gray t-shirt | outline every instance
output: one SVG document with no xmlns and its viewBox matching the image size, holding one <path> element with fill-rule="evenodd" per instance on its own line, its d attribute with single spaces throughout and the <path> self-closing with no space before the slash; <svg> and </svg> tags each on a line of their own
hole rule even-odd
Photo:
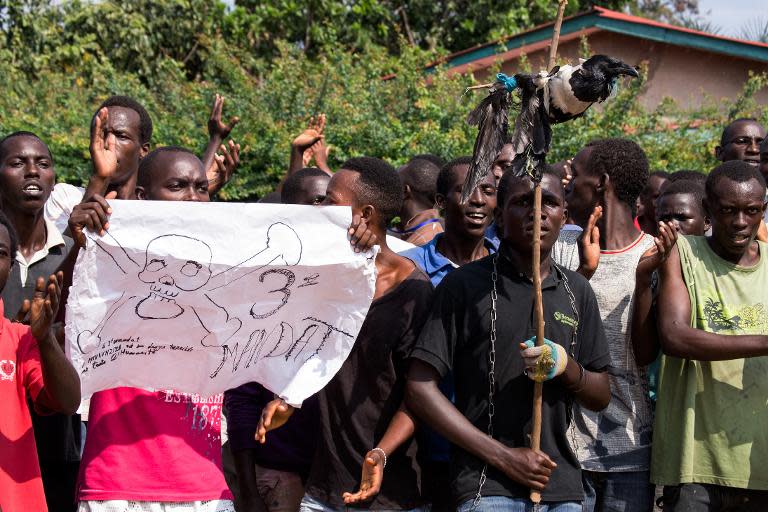
<svg viewBox="0 0 768 512">
<path fill-rule="evenodd" d="M 649 397 L 647 369 L 636 365 L 630 337 L 630 325 L 637 264 L 642 254 L 653 245 L 653 237 L 644 233 L 628 247 L 617 251 L 601 251 L 599 266 L 590 281 L 596 296 L 608 343 L 611 360 L 608 370 L 612 394 L 610 403 L 606 409 L 598 413 L 577 407 L 574 418 L 578 433 L 574 439 L 576 452 L 583 469 L 601 472 L 615 472 L 642 471 L 649 469 L 653 417 Z M 558 263 L 574 270 L 579 266 L 577 239 L 563 232 L 552 251 L 552 257 Z"/>
</svg>

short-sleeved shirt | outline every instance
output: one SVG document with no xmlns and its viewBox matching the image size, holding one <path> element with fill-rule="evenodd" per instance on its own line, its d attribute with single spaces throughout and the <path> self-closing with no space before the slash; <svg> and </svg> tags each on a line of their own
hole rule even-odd
<svg viewBox="0 0 768 512">
<path fill-rule="evenodd" d="M 440 233 L 427 244 L 399 253 L 401 255 L 410 259 L 415 263 L 429 276 L 433 286 L 437 287 L 445 276 L 450 272 L 460 267 L 437 250 L 437 246 L 444 234 Z M 450 455 L 450 443 L 429 427 L 425 426 L 420 429 L 419 446 L 429 460 L 445 462 L 449 461 Z M 454 395 L 454 388 L 452 376 L 448 374 L 438 385 L 444 395 L 452 400 Z M 484 244 L 489 254 L 494 254 L 499 246 L 485 237 Z"/>
<path fill-rule="evenodd" d="M 435 236 L 431 241 L 421 246 L 410 249 L 399 253 L 400 255 L 410 259 L 424 271 L 429 277 L 435 288 L 449 272 L 460 267 L 438 251 L 437 247 L 444 234 L 440 233 Z M 494 254 L 499 246 L 487 238 L 484 241 L 484 246 L 488 250 L 488 254 Z"/>
<path fill-rule="evenodd" d="M 768 356 L 716 361 L 699 361 L 666 356 L 662 358 L 651 473 L 652 481 L 662 485 L 674 485 L 691 482 L 757 490 L 768 490 Z M 759 241 L 760 262 L 752 267 L 739 266 L 722 259 L 709 246 L 706 237 L 680 236 L 677 243 L 683 277 L 691 303 L 691 327 L 720 335 L 768 335 L 768 244 Z"/>
<path fill-rule="evenodd" d="M 576 423 L 580 435 L 576 437 L 577 453 L 583 469 L 600 472 L 617 472 L 647 471 L 650 467 L 651 442 L 653 423 L 653 413 L 649 394 L 649 381 L 646 367 L 637 367 L 632 346 L 630 324 L 633 307 L 637 265 L 642 254 L 653 245 L 653 236 L 641 233 L 628 247 L 617 250 L 601 250 L 599 266 L 590 280 L 598 302 L 611 356 L 611 363 L 608 370 L 611 388 L 611 401 L 606 409 L 596 412 L 577 407 Z M 553 249 L 553 258 L 564 263 L 574 270 L 579 265 L 577 239 L 571 232 L 562 237 L 557 259 Z"/>
<path fill-rule="evenodd" d="M 320 393 L 320 436 L 317 449 L 306 487 L 306 494 L 332 507 L 344 507 L 342 492 L 357 492 L 365 455 L 380 442 L 392 419 L 403 402 L 408 359 L 426 316 L 434 289 L 427 276 L 420 269 L 414 269 L 410 276 L 389 292 L 373 301 L 350 354 L 339 371 Z M 412 439 L 388 455 L 386 473 L 380 492 L 373 500 L 360 507 L 378 510 L 409 510 L 422 504 L 418 487 L 419 469 L 415 460 L 416 444 Z"/>
<path fill-rule="evenodd" d="M 121 387 L 96 393 L 91 397 L 88 430 L 80 471 L 78 500 L 112 500 L 182 502 L 223 499 L 232 500 L 232 495 L 224 480 L 221 457 L 221 411 L 223 394 L 207 398 L 168 390 L 153 392 L 127 387 Z"/>
<path fill-rule="evenodd" d="M 44 213 L 46 219 L 54 223 L 60 232 L 65 232 L 68 226 L 68 220 L 75 206 L 81 202 L 84 195 L 85 189 L 81 187 L 77 187 L 66 183 L 57 183 L 54 187 L 45 205 Z"/>
<path fill-rule="evenodd" d="M 0 510 L 9 512 L 20 511 L 45 512 L 47 509 L 27 399 L 27 394 L 35 402 L 44 385 L 38 346 L 28 326 L 11 322 L 3 317 L 3 303 L 0 299 Z"/>
<path fill-rule="evenodd" d="M 446 276 L 437 288 L 430 313 L 412 356 L 434 367 L 442 377 L 453 372 L 455 385 L 455 407 L 482 432 L 487 432 L 492 278 L 494 255 L 465 265 Z M 524 365 L 518 343 L 536 335 L 532 282 L 505 256 L 503 247 L 498 258 L 498 276 L 497 331 L 495 377 L 496 383 L 494 429 L 494 437 L 508 447 L 527 447 L 532 425 L 532 407 L 534 382 L 524 374 Z M 562 345 L 588 370 L 601 371 L 609 364 L 610 359 L 595 297 L 586 279 L 576 273 L 553 266 L 542 284 L 546 338 Z M 557 380 L 544 384 L 541 449 L 558 464 L 543 494 L 543 501 L 582 501 L 583 491 L 579 462 L 569 446 L 568 432 L 571 421 L 571 396 Z M 451 454 L 451 473 L 453 497 L 459 503 L 476 495 L 484 462 L 459 447 L 453 446 Z M 482 495 L 527 498 L 530 490 L 505 476 L 501 471 L 489 466 Z"/>
</svg>

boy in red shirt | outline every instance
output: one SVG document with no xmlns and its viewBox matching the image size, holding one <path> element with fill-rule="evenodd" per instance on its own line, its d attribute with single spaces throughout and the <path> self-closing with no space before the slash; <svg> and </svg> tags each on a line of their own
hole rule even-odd
<svg viewBox="0 0 768 512">
<path fill-rule="evenodd" d="M 46 504 L 29 410 L 26 398 L 28 394 L 38 413 L 60 412 L 66 414 L 74 414 L 80 402 L 80 383 L 77 373 L 65 356 L 51 329 L 51 325 L 57 313 L 61 291 L 62 273 L 50 277 L 47 284 L 43 278 L 38 278 L 29 313 L 29 326 L 11 322 L 3 316 L 3 305 L 0 299 L 0 422 L 0 510 L 7 512 L 47 511 Z M 4 214 L 0 213 L 0 291 L 5 286 L 17 249 L 17 239 L 14 229 Z"/>
</svg>

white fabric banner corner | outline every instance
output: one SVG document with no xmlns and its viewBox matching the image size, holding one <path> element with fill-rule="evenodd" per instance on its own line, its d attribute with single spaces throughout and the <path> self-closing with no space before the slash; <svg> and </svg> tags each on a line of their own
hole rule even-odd
<svg viewBox="0 0 768 512">
<path fill-rule="evenodd" d="M 349 208 L 263 204 L 144 201 L 110 201 L 113 210 L 108 233 L 102 237 L 89 233 L 88 246 L 78 256 L 68 300 L 66 330 L 67 352 L 80 376 L 83 399 L 97 391 L 122 386 L 174 390 L 208 397 L 254 380 L 295 406 L 321 389 L 333 378 L 350 352 L 370 306 L 375 287 L 375 250 L 366 254 L 354 253 L 346 237 L 352 214 Z"/>
</svg>

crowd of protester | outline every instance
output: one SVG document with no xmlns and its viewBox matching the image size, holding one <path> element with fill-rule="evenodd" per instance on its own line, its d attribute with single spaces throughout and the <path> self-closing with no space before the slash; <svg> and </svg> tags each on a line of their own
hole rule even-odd
<svg viewBox="0 0 768 512">
<path fill-rule="evenodd" d="M 374 298 L 350 355 L 327 386 L 295 409 L 254 381 L 209 399 L 168 390 L 109 389 L 81 402 L 78 375 L 63 352 L 64 306 L 78 251 L 88 243 L 83 230 L 101 234 L 109 229 L 110 199 L 207 202 L 228 182 L 240 160 L 240 146 L 228 137 L 238 121 L 222 122 L 224 100 L 217 95 L 208 124 L 210 138 L 202 158 L 181 147 L 152 148 L 153 122 L 141 103 L 116 95 L 103 102 L 91 118 L 91 176 L 85 189 L 55 182 L 54 157 L 43 140 L 32 132 L 13 132 L 0 141 L 0 281 L 4 317 L 0 326 L 0 512 L 175 512 L 392 510 L 531 511 L 530 490 L 542 493 L 541 511 L 721 511 L 764 510 L 768 501 L 768 269 L 765 223 L 768 146 L 765 129 L 755 119 L 737 119 L 723 129 L 715 169 L 651 171 L 643 149 L 631 140 L 616 138 L 593 140 L 571 158 L 548 167 L 542 176 L 541 258 L 532 261 L 534 182 L 509 172 L 513 149 L 505 145 L 488 175 L 462 204 L 461 191 L 472 160 L 469 156 L 416 155 L 398 170 L 379 158 L 352 157 L 334 171 L 329 167 L 324 115 L 317 118 L 291 143 L 288 171 L 277 190 L 260 201 L 289 204 L 350 206 L 353 214 L 348 239 L 356 252 L 378 245 Z M 541 267 L 546 344 L 536 347 L 532 265 Z M 533 387 L 543 381 L 541 451 L 531 450 Z"/>
</svg>

